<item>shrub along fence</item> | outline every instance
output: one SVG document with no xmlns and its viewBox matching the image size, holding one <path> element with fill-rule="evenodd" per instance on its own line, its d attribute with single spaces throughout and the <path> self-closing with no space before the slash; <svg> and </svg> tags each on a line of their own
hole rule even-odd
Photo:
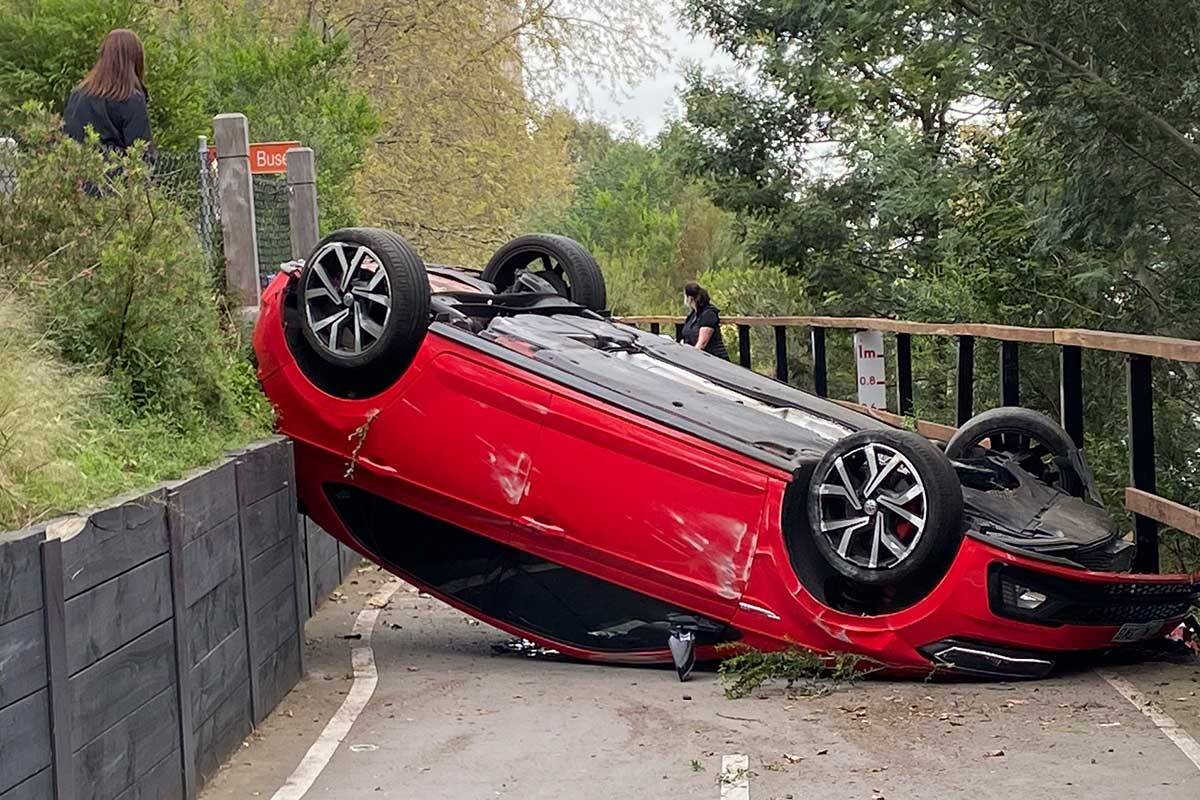
<svg viewBox="0 0 1200 800">
<path fill-rule="evenodd" d="M 345 548 L 297 515 L 291 442 L 276 440 L 249 448 L 189 477 L 91 513 L 0 536 L 0 800 L 128 800 L 191 797 L 303 675 L 303 622 L 356 560 Z"/>
</svg>

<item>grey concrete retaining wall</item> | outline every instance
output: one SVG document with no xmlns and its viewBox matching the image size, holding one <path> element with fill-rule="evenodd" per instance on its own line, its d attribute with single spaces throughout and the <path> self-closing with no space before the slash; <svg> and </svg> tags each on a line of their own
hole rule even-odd
<svg viewBox="0 0 1200 800">
<path fill-rule="evenodd" d="M 303 622 L 339 581 L 345 568 L 342 546 L 297 514 L 291 442 L 276 439 L 250 448 L 188 478 L 90 514 L 0 536 L 0 800 L 153 800 L 191 797 L 303 675 Z"/>
</svg>

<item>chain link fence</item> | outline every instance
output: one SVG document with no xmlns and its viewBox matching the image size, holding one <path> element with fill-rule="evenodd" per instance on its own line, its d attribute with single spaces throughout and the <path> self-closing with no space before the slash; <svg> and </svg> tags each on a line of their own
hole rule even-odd
<svg viewBox="0 0 1200 800">
<path fill-rule="evenodd" d="M 16 160 L 17 144 L 14 138 L 0 134 L 0 197 L 10 195 L 16 191 L 17 185 L 17 175 Z"/>
<path fill-rule="evenodd" d="M 221 262 L 223 252 L 221 238 L 220 213 L 220 199 L 217 187 L 215 157 L 201 141 L 201 146 L 191 153 L 181 152 L 159 151 L 154 164 L 154 180 L 167 197 L 182 207 L 194 223 L 200 243 L 209 264 L 216 270 Z"/>
<path fill-rule="evenodd" d="M 289 192 L 285 175 L 258 174 L 252 175 L 257 236 L 257 247 L 260 275 L 266 277 L 275 274 L 281 264 L 291 260 L 289 205 Z"/>
<path fill-rule="evenodd" d="M 180 205 L 193 223 L 206 258 L 219 279 L 223 276 L 223 253 L 220 200 L 215 153 L 202 136 L 195 151 L 157 151 L 153 168 L 153 179 L 168 198 Z M 254 174 L 253 181 L 260 272 L 264 279 L 276 272 L 280 264 L 291 260 L 288 190 L 286 176 L 281 174 Z M 0 199 L 15 192 L 18 184 L 17 141 L 0 133 Z"/>
</svg>

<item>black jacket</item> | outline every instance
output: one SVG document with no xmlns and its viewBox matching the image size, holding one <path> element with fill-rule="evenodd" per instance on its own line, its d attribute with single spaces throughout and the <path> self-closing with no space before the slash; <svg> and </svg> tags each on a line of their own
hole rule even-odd
<svg viewBox="0 0 1200 800">
<path fill-rule="evenodd" d="M 119 101 L 91 95 L 76 87 L 69 97 L 64 114 L 64 125 L 67 134 L 78 141 L 85 142 L 87 137 L 86 129 L 90 126 L 99 136 L 101 145 L 107 150 L 123 151 L 139 140 L 152 145 L 152 138 L 148 113 L 147 98 L 143 92 L 134 92 L 127 100 Z"/>
</svg>

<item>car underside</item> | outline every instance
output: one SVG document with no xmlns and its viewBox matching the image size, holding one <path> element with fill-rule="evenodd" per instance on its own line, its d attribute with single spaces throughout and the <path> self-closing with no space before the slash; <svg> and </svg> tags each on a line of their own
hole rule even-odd
<svg viewBox="0 0 1200 800">
<path fill-rule="evenodd" d="M 424 265 L 395 234 L 354 228 L 328 236 L 301 269 L 279 274 L 268 287 L 254 338 L 261 382 L 279 412 L 279 429 L 295 441 L 298 494 L 307 513 L 353 548 L 445 601 L 511 633 L 578 658 L 629 663 L 681 661 L 671 646 L 685 640 L 703 660 L 729 644 L 772 650 L 797 645 L 825 654 L 850 653 L 891 671 L 1029 677 L 1045 675 L 1069 653 L 1090 652 L 1157 636 L 1183 618 L 1198 594 L 1195 576 L 1131 575 L 1133 548 L 1101 504 L 1084 456 L 1052 420 L 1021 409 L 994 409 L 969 422 L 944 445 L 671 340 L 614 321 L 606 315 L 599 267 L 576 242 L 535 234 L 505 246 L 481 273 Z"/>
</svg>

